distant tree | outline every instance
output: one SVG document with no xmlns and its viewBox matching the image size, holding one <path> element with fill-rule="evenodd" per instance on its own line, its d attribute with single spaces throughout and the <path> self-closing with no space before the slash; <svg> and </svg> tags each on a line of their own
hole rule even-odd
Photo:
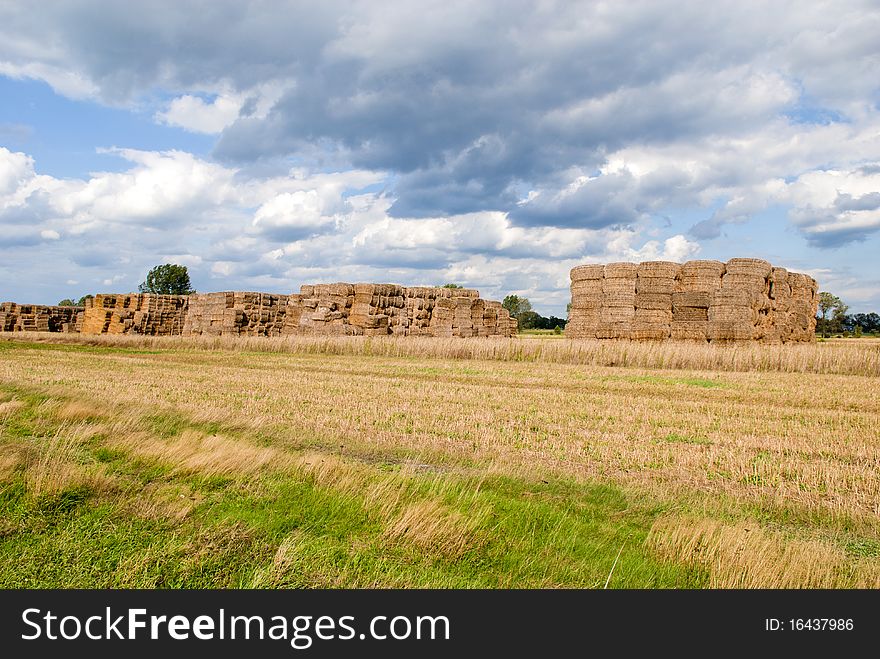
<svg viewBox="0 0 880 659">
<path fill-rule="evenodd" d="M 92 299 L 95 297 L 91 294 L 87 294 L 83 296 L 77 301 L 76 306 L 85 306 L 87 300 Z"/>
<path fill-rule="evenodd" d="M 502 307 L 508 311 L 512 317 L 516 317 L 518 320 L 520 315 L 526 312 L 532 311 L 532 307 L 530 302 L 527 298 L 514 295 L 507 295 L 502 302 Z"/>
<path fill-rule="evenodd" d="M 843 324 L 846 313 L 849 307 L 841 301 L 841 299 L 829 292 L 820 292 L 819 296 L 818 309 L 820 314 L 817 318 L 817 330 L 821 332 L 822 336 L 827 338 L 830 332 L 835 331 L 843 331 Z M 828 317 L 829 312 L 832 314 L 830 320 Z"/>
<path fill-rule="evenodd" d="M 65 298 L 59 302 L 57 306 L 76 306 L 76 305 L 73 300 Z"/>
<path fill-rule="evenodd" d="M 174 264 L 157 265 L 149 271 L 145 282 L 139 286 L 140 293 L 149 293 L 171 295 L 188 295 L 196 292 L 192 288 L 188 271 L 186 266 Z"/>
<path fill-rule="evenodd" d="M 880 332 L 880 315 L 874 312 L 869 313 L 858 313 L 848 317 L 853 330 L 860 328 L 862 332 L 871 333 Z"/>
<path fill-rule="evenodd" d="M 460 289 L 464 287 L 454 283 L 447 283 L 443 285 L 442 284 L 442 288 L 453 289 Z"/>
<path fill-rule="evenodd" d="M 836 333 L 842 332 L 847 330 L 846 326 L 848 317 L 845 313 L 849 310 L 849 306 L 840 301 L 838 305 L 832 309 L 831 330 Z"/>
</svg>

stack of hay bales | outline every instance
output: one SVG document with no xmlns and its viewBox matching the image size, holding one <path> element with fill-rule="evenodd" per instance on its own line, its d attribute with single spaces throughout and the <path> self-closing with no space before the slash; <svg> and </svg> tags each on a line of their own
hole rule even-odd
<svg viewBox="0 0 880 659">
<path fill-rule="evenodd" d="M 787 273 L 787 288 L 790 292 L 790 296 L 784 310 L 780 309 L 778 313 L 782 320 L 780 324 L 782 341 L 808 341 L 813 340 L 815 331 L 818 287 L 814 279 L 804 274 L 798 273 Z M 787 290 L 783 286 L 783 293 Z"/>
<path fill-rule="evenodd" d="M 280 336 L 285 325 L 285 317 L 288 307 L 288 296 L 255 292 L 226 292 L 195 294 L 189 296 L 189 306 L 183 326 L 183 335 L 205 335 L 214 336 L 225 335 Z"/>
<path fill-rule="evenodd" d="M 0 331 L 29 331 L 52 332 L 74 332 L 77 313 L 82 311 L 82 307 L 46 305 L 19 304 L 11 302 L 0 303 Z"/>
<path fill-rule="evenodd" d="M 810 276 L 786 271 L 760 259 L 734 258 L 727 262 L 700 260 L 680 264 L 660 261 L 639 264 L 621 263 L 577 266 L 571 270 L 572 301 L 566 335 L 572 338 L 659 340 L 666 339 L 723 342 L 756 341 L 771 343 L 813 340 L 818 299 L 816 282 Z"/>
<path fill-rule="evenodd" d="M 83 334 L 116 334 L 181 335 L 187 314 L 188 296 L 145 294 L 98 294 L 92 299 L 83 312 L 80 330 Z M 74 318 L 75 325 L 80 323 Z"/>
<path fill-rule="evenodd" d="M 385 336 L 391 334 L 398 336 L 464 337 L 471 336 L 513 336 L 516 332 L 516 323 L 499 302 L 480 300 L 478 291 L 470 289 L 450 289 L 438 287 L 405 287 L 393 284 L 355 283 L 303 285 L 299 294 L 289 296 L 284 334 L 315 334 Z"/>
<path fill-rule="evenodd" d="M 358 333 L 345 321 L 354 304 L 355 288 L 353 284 L 345 283 L 302 285 L 299 294 L 288 295 L 285 323 L 282 334 L 350 335 Z"/>
<path fill-rule="evenodd" d="M 671 338 L 677 340 L 687 340 L 706 341 L 709 337 L 709 319 L 708 312 L 715 292 L 721 289 L 725 266 L 723 262 L 712 260 L 695 260 L 684 263 L 680 269 L 673 298 L 673 318 L 671 326 Z"/>
<path fill-rule="evenodd" d="M 768 280 L 773 266 L 768 262 L 760 259 L 744 258 L 734 258 L 727 262 L 721 282 L 721 288 L 714 292 L 708 313 L 709 321 L 708 338 L 714 342 L 747 341 L 763 338 L 761 327 L 769 327 L 766 316 L 770 309 L 769 290 Z"/>
<path fill-rule="evenodd" d="M 604 269 L 604 277 L 602 281 L 602 304 L 600 317 L 596 333 L 597 338 L 604 339 L 627 339 L 631 338 L 635 313 L 635 302 L 638 267 L 635 263 L 608 263 Z"/>
<path fill-rule="evenodd" d="M 565 329 L 566 335 L 572 338 L 595 338 L 600 320 L 603 300 L 604 265 L 582 265 L 571 269 L 571 309 L 568 322 Z"/>
<path fill-rule="evenodd" d="M 677 263 L 665 261 L 653 261 L 640 263 L 637 270 L 636 293 L 634 301 L 635 310 L 631 338 L 638 340 L 664 340 L 670 338 L 673 315 L 673 296 L 681 266 Z"/>
<path fill-rule="evenodd" d="M 14 331 L 13 329 L 17 320 L 17 311 L 18 305 L 13 302 L 3 302 L 0 306 L 0 331 Z"/>
</svg>

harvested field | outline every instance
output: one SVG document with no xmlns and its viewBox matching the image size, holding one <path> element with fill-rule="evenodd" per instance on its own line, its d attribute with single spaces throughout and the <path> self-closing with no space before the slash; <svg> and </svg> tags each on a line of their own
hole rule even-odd
<svg viewBox="0 0 880 659">
<path fill-rule="evenodd" d="M 880 586 L 880 399 L 877 390 L 880 344 L 869 341 L 782 346 L 718 347 L 704 353 L 649 350 L 640 344 L 593 344 L 592 352 L 550 339 L 481 341 L 343 337 L 252 339 L 50 335 L 54 342 L 25 342 L 19 334 L 0 342 L 0 477 L 4 490 L 0 556 L 15 557 L 16 571 L 0 570 L 0 584 L 84 585 L 365 586 L 602 586 L 619 551 L 612 587 Z M 107 525 L 117 529 L 99 544 L 75 544 Z M 705 560 L 688 551 L 696 544 L 708 547 Z M 49 564 L 39 558 L 49 552 L 66 558 Z"/>
</svg>

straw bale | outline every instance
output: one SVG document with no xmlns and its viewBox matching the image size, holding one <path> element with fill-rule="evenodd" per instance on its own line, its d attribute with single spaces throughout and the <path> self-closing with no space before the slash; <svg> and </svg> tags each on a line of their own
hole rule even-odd
<svg viewBox="0 0 880 659">
<path fill-rule="evenodd" d="M 572 281 L 570 288 L 572 295 L 587 294 L 601 294 L 603 287 L 601 279 L 590 279 L 586 280 Z"/>
<path fill-rule="evenodd" d="M 610 293 L 603 296 L 603 307 L 607 307 L 611 308 L 616 307 L 625 307 L 634 308 L 636 295 L 633 291 L 628 293 Z"/>
<path fill-rule="evenodd" d="M 616 278 L 635 279 L 638 271 L 638 264 L 627 262 L 618 262 L 614 263 L 606 264 L 604 268 L 604 275 L 605 279 Z"/>
<path fill-rule="evenodd" d="M 766 279 L 757 275 L 730 273 L 726 273 L 722 279 L 722 289 L 741 289 L 754 291 L 763 294 L 768 288 L 768 284 Z"/>
<path fill-rule="evenodd" d="M 750 290 L 733 288 L 734 289 L 724 289 L 717 291 L 712 295 L 710 307 L 719 306 L 733 306 L 754 307 L 758 307 L 758 297 L 755 292 Z"/>
<path fill-rule="evenodd" d="M 603 280 L 602 287 L 603 294 L 621 294 L 625 293 L 634 295 L 636 291 L 636 278 L 607 278 Z"/>
<path fill-rule="evenodd" d="M 676 291 L 681 292 L 712 292 L 722 287 L 722 277 L 711 277 L 687 275 L 681 275 L 676 282 Z"/>
<path fill-rule="evenodd" d="M 626 321 L 628 322 L 632 320 L 635 314 L 635 308 L 631 306 L 607 306 L 602 308 L 601 315 L 602 319 L 612 322 Z"/>
<path fill-rule="evenodd" d="M 708 308 L 696 307 L 673 307 L 672 316 L 674 321 L 708 321 Z"/>
<path fill-rule="evenodd" d="M 731 321 L 710 321 L 708 327 L 707 335 L 710 341 L 740 341 L 751 340 L 755 338 L 756 332 L 755 326 L 751 322 Z"/>
<path fill-rule="evenodd" d="M 726 274 L 730 274 L 754 276 L 764 279 L 768 277 L 772 270 L 772 265 L 765 260 L 752 258 L 733 258 L 727 261 L 725 268 Z"/>
<path fill-rule="evenodd" d="M 745 306 L 732 306 L 714 305 L 708 309 L 708 318 L 710 322 L 728 322 L 747 323 L 754 326 L 758 319 L 757 311 L 751 307 Z"/>
<path fill-rule="evenodd" d="M 706 308 L 710 307 L 711 297 L 708 292 L 700 291 L 675 292 L 672 296 L 673 309 L 683 307 Z"/>
<path fill-rule="evenodd" d="M 634 324 L 630 332 L 629 338 L 635 340 L 664 340 L 670 338 L 670 329 L 668 325 L 664 326 L 639 326 Z"/>
<path fill-rule="evenodd" d="M 640 275 L 637 280 L 636 288 L 637 292 L 642 293 L 671 294 L 676 290 L 677 284 L 677 280 L 673 278 L 645 277 Z"/>
<path fill-rule="evenodd" d="M 599 323 L 596 330 L 596 337 L 600 339 L 629 339 L 632 328 L 631 322 L 627 322 L 611 321 L 609 320 Z"/>
<path fill-rule="evenodd" d="M 635 295 L 634 302 L 634 306 L 638 309 L 654 309 L 671 310 L 673 305 L 672 297 L 672 293 L 646 293 L 640 292 Z"/>
<path fill-rule="evenodd" d="M 725 272 L 725 264 L 719 261 L 713 260 L 693 260 L 683 263 L 680 272 L 680 278 L 688 277 L 712 279 L 720 279 Z"/>
<path fill-rule="evenodd" d="M 667 261 L 649 261 L 638 264 L 637 269 L 638 277 L 669 279 L 674 279 L 679 275 L 682 266 L 678 263 Z"/>
<path fill-rule="evenodd" d="M 669 324 L 673 319 L 673 314 L 671 310 L 636 308 L 633 317 L 634 323 Z"/>
<path fill-rule="evenodd" d="M 605 266 L 600 264 L 596 265 L 589 264 L 574 267 L 570 273 L 570 278 L 572 282 L 575 282 L 591 280 L 601 280 L 604 276 Z"/>
</svg>

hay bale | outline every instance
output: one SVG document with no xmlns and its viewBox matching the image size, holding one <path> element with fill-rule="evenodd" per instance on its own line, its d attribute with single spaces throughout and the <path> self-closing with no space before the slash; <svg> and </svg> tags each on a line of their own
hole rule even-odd
<svg viewBox="0 0 880 659">
<path fill-rule="evenodd" d="M 603 339 L 629 339 L 632 329 L 632 322 L 622 321 L 602 320 L 597 327 L 596 332 L 596 338 Z"/>
<path fill-rule="evenodd" d="M 670 338 L 670 329 L 668 325 L 663 327 L 653 326 L 641 326 L 634 324 L 630 332 L 629 338 L 633 340 L 665 340 Z"/>
<path fill-rule="evenodd" d="M 680 273 L 682 266 L 678 263 L 667 261 L 650 261 L 637 264 L 637 273 L 638 277 L 667 279 L 674 280 Z"/>
<path fill-rule="evenodd" d="M 701 308 L 708 309 L 711 302 L 711 296 L 709 292 L 703 291 L 681 291 L 673 294 L 672 299 L 673 309 L 686 307 L 687 308 Z"/>
<path fill-rule="evenodd" d="M 572 282 L 576 282 L 592 280 L 601 280 L 604 276 L 605 266 L 600 264 L 598 265 L 587 264 L 574 267 L 570 272 L 570 278 Z"/>
<path fill-rule="evenodd" d="M 756 310 L 748 306 L 730 306 L 714 305 L 708 309 L 708 320 L 711 322 L 728 322 L 747 323 L 753 326 L 758 321 L 758 314 Z"/>
<path fill-rule="evenodd" d="M 634 279 L 637 277 L 638 269 L 638 264 L 627 262 L 618 262 L 616 263 L 606 264 L 604 267 L 604 277 L 607 279 L 621 278 L 626 279 Z"/>
<path fill-rule="evenodd" d="M 696 307 L 673 307 L 672 317 L 674 321 L 682 321 L 686 322 L 701 321 L 708 321 L 708 308 Z"/>
<path fill-rule="evenodd" d="M 572 295 L 601 295 L 603 287 L 603 280 L 599 279 L 590 279 L 586 280 L 572 281 L 570 288 Z"/>
<path fill-rule="evenodd" d="M 634 322 L 639 323 L 662 324 L 668 325 L 673 319 L 673 314 L 671 310 L 657 309 L 652 309 L 636 308 L 633 317 Z"/>
<path fill-rule="evenodd" d="M 638 309 L 658 309 L 671 311 L 673 307 L 673 300 L 672 293 L 653 293 L 637 292 L 634 299 L 634 306 Z"/>
<path fill-rule="evenodd" d="M 635 294 L 636 290 L 636 284 L 637 280 L 634 278 L 606 278 L 602 280 L 602 292 L 607 295 L 608 294 L 627 293 Z"/>
<path fill-rule="evenodd" d="M 770 274 L 772 270 L 772 265 L 765 260 L 752 258 L 733 258 L 727 261 L 725 268 L 725 274 L 744 275 L 758 277 L 765 280 Z"/>
<path fill-rule="evenodd" d="M 738 321 L 709 321 L 707 335 L 709 340 L 714 342 L 739 341 L 748 341 L 753 340 L 756 336 L 756 329 L 753 323 Z"/>
<path fill-rule="evenodd" d="M 636 290 L 638 293 L 659 294 L 667 294 L 671 295 L 677 288 L 677 280 L 672 278 L 646 277 L 640 276 L 637 279 Z"/>
<path fill-rule="evenodd" d="M 726 273 L 722 279 L 722 289 L 738 289 L 754 291 L 763 294 L 768 288 L 768 283 L 766 279 L 757 275 Z"/>
<path fill-rule="evenodd" d="M 686 321 L 679 321 L 674 319 L 670 326 L 670 337 L 675 340 L 700 341 L 706 341 L 708 337 L 708 322 Z"/>
</svg>

